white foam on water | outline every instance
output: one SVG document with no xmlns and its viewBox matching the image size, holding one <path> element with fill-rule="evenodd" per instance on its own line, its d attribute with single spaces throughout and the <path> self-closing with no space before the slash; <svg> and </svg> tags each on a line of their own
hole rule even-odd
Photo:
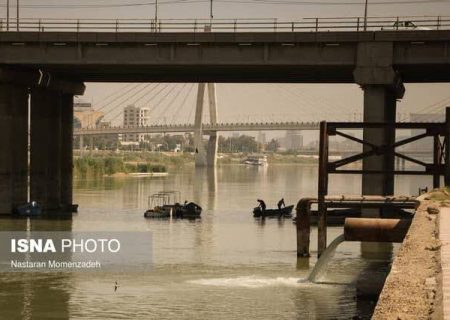
<svg viewBox="0 0 450 320">
<path fill-rule="evenodd" d="M 300 283 L 298 278 L 290 277 L 281 277 L 271 278 L 252 276 L 241 276 L 243 277 L 227 278 L 221 278 L 201 279 L 188 281 L 188 283 L 208 286 L 231 287 L 256 288 L 258 288 L 273 286 L 304 286 L 304 284 Z"/>
</svg>

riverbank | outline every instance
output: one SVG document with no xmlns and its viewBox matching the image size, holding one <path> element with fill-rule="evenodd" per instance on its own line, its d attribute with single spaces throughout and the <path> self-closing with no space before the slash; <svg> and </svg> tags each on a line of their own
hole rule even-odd
<svg viewBox="0 0 450 320">
<path fill-rule="evenodd" d="M 128 174 L 138 176 L 160 174 L 167 174 L 167 166 L 159 163 L 145 162 L 140 161 L 128 162 L 119 157 L 84 157 L 82 158 L 75 158 L 73 167 L 74 177 L 79 178 L 94 177 L 127 175 Z"/>
<path fill-rule="evenodd" d="M 421 203 L 415 214 L 412 224 L 398 253 L 393 262 L 391 270 L 387 278 L 372 319 L 443 319 L 442 264 L 441 257 L 441 249 L 440 226 L 442 219 L 441 215 L 442 209 L 450 205 L 448 189 L 432 192 L 419 198 Z"/>
</svg>

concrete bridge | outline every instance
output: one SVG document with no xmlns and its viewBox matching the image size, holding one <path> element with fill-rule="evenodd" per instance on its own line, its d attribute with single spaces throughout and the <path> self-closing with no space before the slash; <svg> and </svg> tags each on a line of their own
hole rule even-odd
<svg viewBox="0 0 450 320">
<path fill-rule="evenodd" d="M 43 205 L 46 210 L 63 210 L 72 204 L 72 133 L 73 96 L 84 94 L 84 81 L 121 82 L 210 82 L 357 83 L 364 91 L 364 122 L 395 123 L 396 101 L 404 96 L 404 82 L 450 82 L 450 30 L 396 30 L 384 31 L 379 28 L 364 28 L 359 24 L 345 31 L 324 31 L 316 22 L 316 29 L 312 31 L 294 27 L 288 30 L 264 32 L 191 32 L 111 32 L 92 31 L 84 32 L 80 29 L 66 29 L 32 28 L 27 31 L 0 32 L 0 213 L 11 213 L 13 207 L 28 200 L 28 177 L 30 181 L 30 197 Z M 394 178 L 390 175 L 365 175 L 363 179 L 363 194 L 393 195 Z M 394 141 L 395 133 L 393 128 L 379 129 L 369 128 L 364 131 L 364 140 L 380 146 Z M 394 157 L 374 155 L 363 162 L 366 169 L 381 170 L 392 167 Z M 31 159 L 29 168 L 27 154 L 29 126 L 31 131 Z M 199 86 L 199 96 L 203 96 L 205 86 Z M 211 124 L 218 122 L 213 111 Z M 202 132 L 196 130 L 197 141 Z M 32 106 L 28 115 L 28 100 Z M 449 23 L 435 26 L 445 28 Z M 17 30 L 25 29 L 22 25 L 18 25 Z M 214 94 L 214 90 L 208 87 L 208 92 Z M 197 109 L 203 109 L 198 100 Z M 197 126 L 202 118 L 196 118 Z"/>
</svg>

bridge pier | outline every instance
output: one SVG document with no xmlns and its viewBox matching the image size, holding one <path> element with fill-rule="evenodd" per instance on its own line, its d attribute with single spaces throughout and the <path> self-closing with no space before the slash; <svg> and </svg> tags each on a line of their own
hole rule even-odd
<svg viewBox="0 0 450 320">
<path fill-rule="evenodd" d="M 0 214 L 10 214 L 15 206 L 27 202 L 28 196 L 28 94 L 28 90 L 26 86 L 16 85 L 9 83 L 0 83 Z"/>
<path fill-rule="evenodd" d="M 358 44 L 357 55 L 357 65 L 354 71 L 355 82 L 360 85 L 364 92 L 364 122 L 369 123 L 388 123 L 395 124 L 396 120 L 396 102 L 403 97 L 405 90 L 401 79 L 399 75 L 393 67 L 393 42 L 362 42 Z M 388 172 L 378 174 L 370 173 L 363 173 L 362 180 L 362 195 L 394 195 L 394 175 Z M 363 132 L 363 139 L 369 143 L 378 146 L 387 146 L 392 145 L 395 141 L 395 128 L 390 126 L 382 128 L 365 128 Z M 374 155 L 363 159 L 363 170 L 367 171 L 393 171 L 395 167 L 395 163 L 394 148 L 383 155 Z M 372 216 L 378 217 L 380 213 L 367 213 L 368 217 Z M 363 151 L 369 151 L 371 146 L 365 145 Z"/>
<path fill-rule="evenodd" d="M 204 104 L 205 89 L 206 85 L 205 83 L 199 83 L 198 87 L 195 120 L 194 127 L 195 125 L 194 140 L 195 150 L 196 154 L 195 159 L 195 167 L 215 167 L 217 160 L 218 138 L 217 131 L 211 131 L 206 150 L 203 141 L 203 130 L 202 123 Z M 210 121 L 211 124 L 217 124 L 217 107 L 216 88 L 215 83 L 207 83 L 208 92 Z"/>
<path fill-rule="evenodd" d="M 0 214 L 11 214 L 16 206 L 30 201 L 37 201 L 44 211 L 72 212 L 72 178 L 73 100 L 74 94 L 84 94 L 84 84 L 65 81 L 42 71 L 25 71 L 12 69 L 0 68 Z"/>
<path fill-rule="evenodd" d="M 45 211 L 55 211 L 61 209 L 61 177 L 62 133 L 61 127 L 62 103 L 62 93 L 40 88 L 32 88 L 31 93 L 31 139 L 30 184 L 30 199 L 39 203 Z"/>
<path fill-rule="evenodd" d="M 354 74 L 355 81 L 364 91 L 364 105 L 363 118 L 365 123 L 385 123 L 396 124 L 396 101 L 404 97 L 405 89 L 399 73 L 393 67 L 394 46 L 392 42 L 360 42 L 357 48 L 357 62 Z M 382 155 L 373 155 L 363 159 L 363 168 L 362 183 L 362 195 L 378 195 L 385 196 L 394 194 L 394 176 L 392 172 L 395 168 L 395 162 L 394 147 Z M 395 141 L 395 126 L 386 126 L 381 128 L 363 128 L 363 140 L 375 146 L 391 146 Z M 361 249 L 362 257 L 369 258 L 381 253 L 389 257 L 392 252 L 392 244 L 369 243 L 361 242 Z M 382 209 L 363 209 L 360 215 L 365 218 L 380 218 L 383 214 Z M 364 153 L 372 148 L 368 145 L 363 145 Z M 369 171 L 381 171 L 384 173 L 366 173 Z"/>
</svg>

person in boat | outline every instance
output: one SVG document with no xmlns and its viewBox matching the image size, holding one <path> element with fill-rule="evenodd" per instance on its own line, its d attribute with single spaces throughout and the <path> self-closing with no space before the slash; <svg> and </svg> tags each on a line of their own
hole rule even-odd
<svg viewBox="0 0 450 320">
<path fill-rule="evenodd" d="M 286 207 L 285 205 L 284 198 L 282 198 L 278 203 L 277 205 L 279 210 L 281 210 L 281 209 Z"/>
<path fill-rule="evenodd" d="M 257 199 L 258 204 L 259 202 L 259 207 L 263 213 L 266 209 L 266 205 L 264 201 L 260 199 Z"/>
</svg>

